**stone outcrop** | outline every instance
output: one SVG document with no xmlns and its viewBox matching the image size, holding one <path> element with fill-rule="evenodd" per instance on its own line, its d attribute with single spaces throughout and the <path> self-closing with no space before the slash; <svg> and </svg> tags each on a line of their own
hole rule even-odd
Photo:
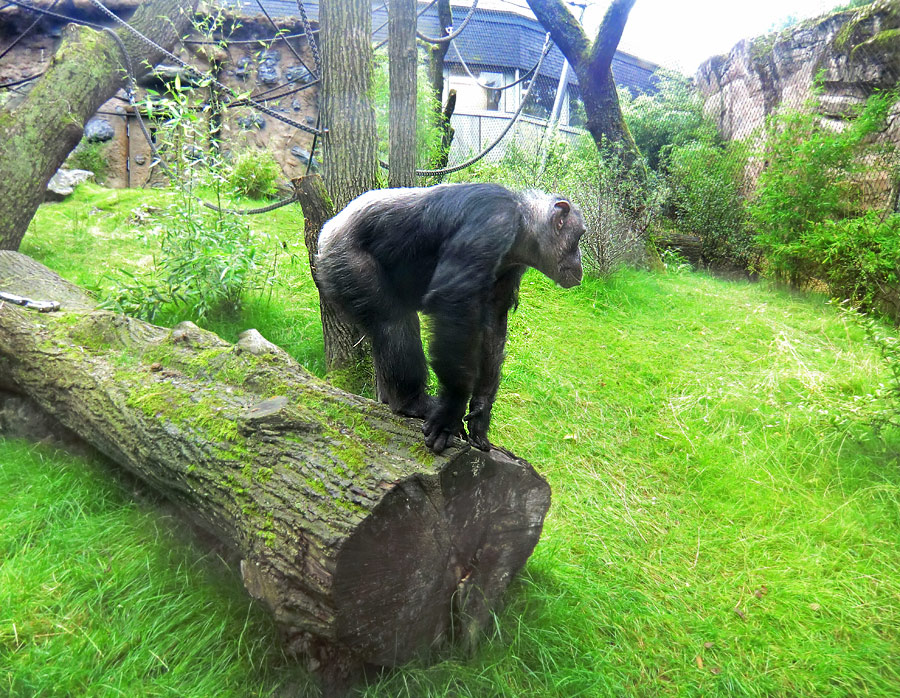
<svg viewBox="0 0 900 698">
<path fill-rule="evenodd" d="M 699 67 L 695 80 L 705 102 L 706 112 L 715 119 L 723 136 L 729 139 L 744 139 L 758 132 L 767 116 L 783 105 L 798 109 L 807 104 L 817 84 L 822 88 L 814 107 L 836 127 L 878 88 L 894 88 L 900 79 L 900 0 L 881 0 L 860 8 L 837 12 L 800 23 L 782 31 L 740 42 L 726 55 L 713 57 Z M 900 143 L 900 122 L 895 108 L 892 128 L 893 141 Z"/>
</svg>

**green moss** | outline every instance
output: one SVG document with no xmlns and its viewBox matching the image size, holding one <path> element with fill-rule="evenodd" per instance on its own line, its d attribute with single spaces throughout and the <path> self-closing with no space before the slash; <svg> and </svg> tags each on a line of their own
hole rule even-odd
<svg viewBox="0 0 900 698">
<path fill-rule="evenodd" d="M 257 469 L 256 476 L 256 480 L 260 483 L 265 483 L 270 480 L 274 473 L 273 469 L 268 467 L 261 467 Z"/>
<path fill-rule="evenodd" d="M 896 25 L 900 23 L 900 10 L 896 3 L 875 3 L 858 9 L 846 10 L 838 14 L 847 14 L 847 21 L 835 37 L 833 41 L 834 48 L 840 51 L 851 52 L 877 37 L 871 37 L 867 39 L 860 35 L 863 28 L 863 24 L 877 14 L 883 16 L 882 25 L 889 23 Z M 883 34 L 890 31 L 890 29 L 880 33 Z"/>
<path fill-rule="evenodd" d="M 311 490 L 311 491 L 324 497 L 329 497 L 327 490 L 324 485 L 321 481 L 310 477 L 307 477 L 304 482 L 307 488 Z"/>
<path fill-rule="evenodd" d="M 434 454 L 425 446 L 424 442 L 416 442 L 410 449 L 411 454 L 425 465 L 431 468 L 434 464 Z"/>
</svg>

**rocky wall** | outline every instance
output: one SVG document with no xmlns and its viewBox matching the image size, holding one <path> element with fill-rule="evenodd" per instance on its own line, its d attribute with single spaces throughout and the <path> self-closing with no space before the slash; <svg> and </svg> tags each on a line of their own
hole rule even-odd
<svg viewBox="0 0 900 698">
<path fill-rule="evenodd" d="M 264 17 L 229 18 L 226 24 L 229 42 L 213 44 L 202 43 L 207 37 L 192 35 L 178 50 L 179 57 L 200 70 L 209 73 L 240 95 L 250 95 L 269 108 L 295 121 L 314 127 L 316 123 L 318 91 L 311 72 L 316 70 L 312 52 L 304 37 L 288 39 L 303 61 L 299 61 L 283 39 L 271 40 L 277 32 Z M 104 183 L 110 187 L 149 186 L 166 183 L 165 175 L 154 163 L 151 149 L 139 128 L 136 117 L 124 94 L 120 93 L 104 104 L 86 126 L 86 136 L 99 142 L 109 167 Z M 235 155 L 246 150 L 270 151 L 288 179 L 305 173 L 313 136 L 248 106 L 223 109 L 220 116 L 222 127 L 221 135 L 226 155 Z M 44 72 L 58 45 L 62 24 L 41 21 L 0 61 L 0 84 L 17 81 Z M 166 82 L 178 74 L 183 84 L 189 84 L 192 78 L 175 64 L 155 66 L 155 73 L 140 76 L 141 100 L 146 96 L 146 89 L 162 91 Z M 0 14 L 0 44 L 6 45 L 30 24 L 31 15 L 20 10 L 13 14 L 4 9 Z M 83 2 L 68 0 L 54 7 L 55 11 L 97 21 Z M 26 83 L 11 90 L 0 91 L 0 108 L 12 108 L 28 91 L 30 84 Z M 303 34 L 302 24 L 290 18 L 277 18 L 278 32 L 289 35 Z M 125 11 L 137 4 L 137 0 L 121 0 L 114 9 Z M 202 118 L 209 118 L 214 110 L 206 110 Z"/>
</svg>

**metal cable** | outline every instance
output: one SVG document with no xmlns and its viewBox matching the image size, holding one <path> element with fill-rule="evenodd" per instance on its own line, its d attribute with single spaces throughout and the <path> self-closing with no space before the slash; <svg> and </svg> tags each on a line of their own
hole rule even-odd
<svg viewBox="0 0 900 698">
<path fill-rule="evenodd" d="M 11 89 L 17 86 L 28 82 L 42 76 L 44 73 L 38 73 L 40 74 L 33 75 L 17 80 L 1 84 L 0 85 L 0 89 Z"/>
<path fill-rule="evenodd" d="M 533 87 L 536 81 L 532 81 L 525 93 L 517 110 L 504 129 L 494 141 L 480 153 L 466 161 L 452 167 L 435 170 L 416 169 L 415 174 L 420 177 L 429 176 L 441 176 L 454 173 L 475 164 L 495 148 L 517 122 L 524 109 Z M 550 34 L 547 32 L 543 49 L 535 69 L 537 74 L 544 59 L 549 52 L 551 45 Z M 382 168 L 389 169 L 389 164 L 380 160 L 379 163 Z"/>
<path fill-rule="evenodd" d="M 208 74 L 204 74 L 169 51 L 160 46 L 113 13 L 99 0 L 90 0 L 94 5 L 115 22 L 125 28 L 133 35 L 146 45 L 159 52 L 194 75 L 214 85 L 234 97 L 238 97 L 237 92 Z M 317 134 L 316 130 L 282 115 L 277 112 L 250 98 L 243 100 L 257 110 L 293 127 L 308 133 Z"/>
<path fill-rule="evenodd" d="M 259 99 L 263 97 L 268 100 L 279 100 L 297 93 L 313 86 L 319 84 L 320 80 L 316 79 L 283 93 L 277 94 L 269 94 L 287 86 L 281 85 L 250 97 L 253 99 Z M 243 100 L 237 100 L 224 105 L 227 108 L 233 108 L 247 105 Z"/>
<path fill-rule="evenodd" d="M 135 115 L 140 129 L 155 159 L 174 186 L 179 188 L 208 209 L 216 212 L 240 215 L 254 215 L 267 213 L 292 203 L 296 200 L 296 194 L 266 206 L 252 209 L 233 209 L 220 207 L 205 200 L 191 192 L 186 192 L 180 181 L 162 157 L 145 125 L 138 106 L 135 101 L 136 81 L 131 58 L 124 43 L 119 35 L 109 27 L 102 30 L 112 37 L 122 54 L 126 76 L 126 95 Z"/>
<path fill-rule="evenodd" d="M 223 37 L 217 40 L 187 39 L 183 39 L 182 43 L 194 45 L 221 45 L 258 44 L 266 44 L 271 42 L 278 38 L 290 39 L 295 38 L 301 38 L 307 35 L 307 32 L 303 32 L 259 39 L 254 39 L 236 40 Z M 318 33 L 319 29 L 311 30 L 312 34 Z"/>
<path fill-rule="evenodd" d="M 469 76 L 475 81 L 477 85 L 485 89 L 489 89 L 501 91 L 508 89 L 521 83 L 528 79 L 531 75 L 536 73 L 538 67 L 543 57 L 540 57 L 536 63 L 518 79 L 506 85 L 498 87 L 494 87 L 481 82 L 472 72 L 464 60 L 455 43 L 451 43 L 452 46 L 461 64 Z"/>
<path fill-rule="evenodd" d="M 311 74 L 314 74 L 305 63 L 297 50 L 285 39 L 279 35 L 279 29 L 271 16 L 266 9 L 261 0 L 256 0 L 258 6 L 273 28 L 276 32 L 276 36 L 272 41 L 272 43 L 282 38 L 285 44 L 302 66 Z"/>
<path fill-rule="evenodd" d="M 458 36 L 465 28 L 471 19 L 478 4 L 478 0 L 472 0 L 472 4 L 467 15 L 457 29 L 446 36 L 434 38 L 426 36 L 417 30 L 416 34 L 417 38 L 428 43 L 437 44 L 446 43 L 451 41 Z"/>
</svg>

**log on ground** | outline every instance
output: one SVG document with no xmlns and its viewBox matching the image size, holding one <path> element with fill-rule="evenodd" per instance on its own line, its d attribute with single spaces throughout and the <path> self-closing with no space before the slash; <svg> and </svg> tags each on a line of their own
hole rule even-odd
<svg viewBox="0 0 900 698">
<path fill-rule="evenodd" d="M 537 543 L 550 500 L 550 488 L 529 464 L 503 451 L 478 452 L 459 440 L 438 456 L 425 450 L 419 421 L 393 416 L 384 405 L 340 391 L 305 371 L 288 355 L 251 329 L 234 345 L 187 322 L 169 330 L 96 308 L 93 299 L 23 254 L 0 251 L 0 290 L 62 304 L 59 312 L 43 313 L 0 302 L 0 374 L 76 434 L 172 500 L 239 554 L 245 587 L 269 607 L 284 634 L 288 650 L 306 653 L 319 665 L 366 663 L 391 666 L 443 644 L 455 628 L 470 642 Z"/>
</svg>

